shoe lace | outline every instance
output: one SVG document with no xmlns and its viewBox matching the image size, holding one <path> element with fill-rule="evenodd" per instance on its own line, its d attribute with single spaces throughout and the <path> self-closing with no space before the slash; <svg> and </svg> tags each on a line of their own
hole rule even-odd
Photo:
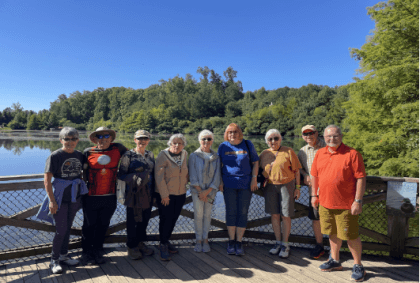
<svg viewBox="0 0 420 283">
<path fill-rule="evenodd" d="M 358 264 L 354 265 L 354 269 L 353 267 L 354 273 L 362 273 L 363 266 L 361 265 L 356 265 Z"/>
</svg>

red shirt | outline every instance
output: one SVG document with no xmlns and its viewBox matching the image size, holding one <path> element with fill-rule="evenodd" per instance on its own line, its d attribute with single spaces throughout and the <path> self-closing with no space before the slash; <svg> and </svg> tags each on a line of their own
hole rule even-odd
<svg viewBox="0 0 420 283">
<path fill-rule="evenodd" d="M 366 176 L 364 163 L 361 154 L 353 148 L 349 147 L 342 143 L 334 153 L 331 153 L 328 146 L 323 148 L 319 149 L 315 156 L 311 170 L 311 175 L 319 179 L 319 197 L 320 205 L 329 209 L 351 209 L 352 203 L 354 202 L 356 191 L 356 180 Z"/>
</svg>

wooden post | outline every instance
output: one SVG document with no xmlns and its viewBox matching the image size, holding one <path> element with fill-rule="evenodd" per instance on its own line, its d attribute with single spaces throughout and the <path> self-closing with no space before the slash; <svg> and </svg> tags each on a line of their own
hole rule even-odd
<svg viewBox="0 0 420 283">
<path fill-rule="evenodd" d="M 403 258 L 403 256 L 405 249 L 405 240 L 408 236 L 409 224 L 409 218 L 405 216 L 388 215 L 388 235 L 391 240 L 390 255 L 392 258 L 399 259 Z"/>
</svg>

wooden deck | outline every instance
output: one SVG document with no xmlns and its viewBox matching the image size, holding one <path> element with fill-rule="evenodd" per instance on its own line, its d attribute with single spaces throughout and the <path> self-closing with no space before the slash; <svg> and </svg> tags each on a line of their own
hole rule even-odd
<svg viewBox="0 0 420 283">
<path fill-rule="evenodd" d="M 136 261 L 131 260 L 127 257 L 126 248 L 106 248 L 107 263 L 101 265 L 65 267 L 62 275 L 52 275 L 49 270 L 49 258 L 17 263 L 13 263 L 0 266 L 0 283 L 8 282 L 19 283 L 38 283 L 42 282 L 55 283 L 84 282 L 92 283 L 123 282 L 145 282 L 149 283 L 178 282 L 210 282 L 241 283 L 262 282 L 266 283 L 291 282 L 348 282 L 350 278 L 353 264 L 350 254 L 343 253 L 341 258 L 344 271 L 322 272 L 317 267 L 328 258 L 325 254 L 320 260 L 308 259 L 309 249 L 292 247 L 291 254 L 288 259 L 281 259 L 268 253 L 270 246 L 250 243 L 245 246 L 246 255 L 242 257 L 227 255 L 225 249 L 226 243 L 214 242 L 211 245 L 212 249 L 211 253 L 194 253 L 192 245 L 180 246 L 180 253 L 173 256 L 171 262 L 164 262 L 160 260 L 155 246 L 155 255 Z M 382 257 L 368 256 L 363 256 L 363 263 L 367 271 L 366 282 L 419 282 L 419 263 L 415 261 L 397 261 Z"/>
</svg>

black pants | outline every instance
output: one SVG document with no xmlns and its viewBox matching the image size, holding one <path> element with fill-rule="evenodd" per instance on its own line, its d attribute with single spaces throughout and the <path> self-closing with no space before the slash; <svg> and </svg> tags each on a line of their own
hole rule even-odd
<svg viewBox="0 0 420 283">
<path fill-rule="evenodd" d="M 169 205 L 165 206 L 161 204 L 161 199 L 159 195 L 156 199 L 158 205 L 158 209 L 160 218 L 159 224 L 160 242 L 164 244 L 168 243 L 177 221 L 179 217 L 184 204 L 186 198 L 186 194 L 181 195 L 169 195 L 170 200 Z"/>
<path fill-rule="evenodd" d="M 146 230 L 151 216 L 151 212 L 152 204 L 149 209 L 143 210 L 142 215 L 142 222 L 136 222 L 134 218 L 134 208 L 127 207 L 127 241 L 127 245 L 130 249 L 137 247 L 140 242 L 148 241 L 147 240 Z"/>
<path fill-rule="evenodd" d="M 95 250 L 99 250 L 103 249 L 103 244 L 105 239 L 105 235 L 109 227 L 111 218 L 116 210 L 117 204 L 115 195 L 108 196 L 85 196 L 83 200 L 83 210 L 84 220 L 82 230 L 82 246 L 83 252 L 87 252 Z"/>
</svg>

